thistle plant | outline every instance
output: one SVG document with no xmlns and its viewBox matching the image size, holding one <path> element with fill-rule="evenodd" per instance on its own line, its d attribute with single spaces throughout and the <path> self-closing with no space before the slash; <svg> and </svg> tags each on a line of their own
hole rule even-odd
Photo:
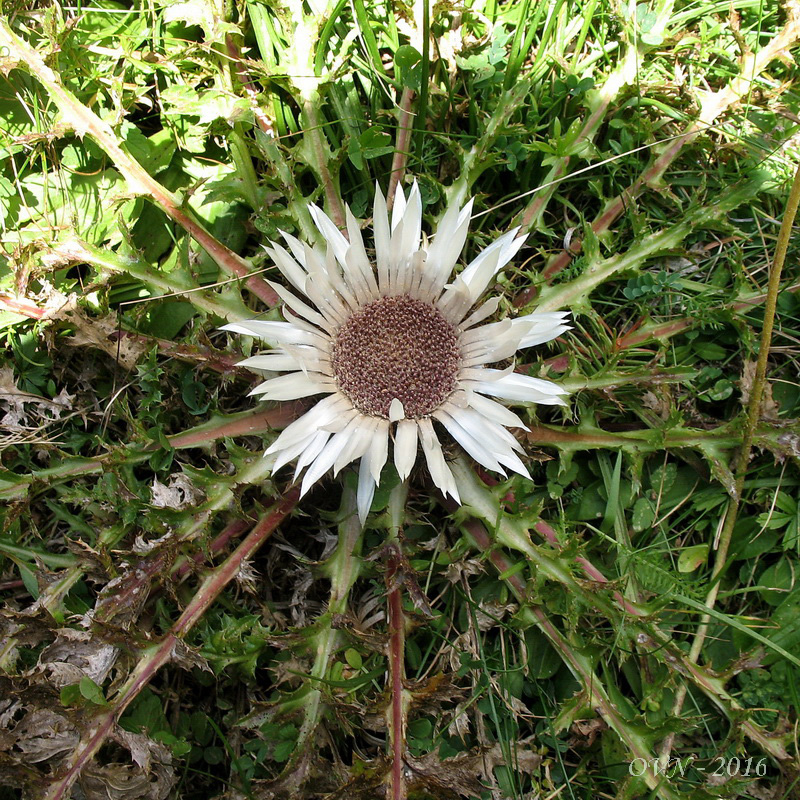
<svg viewBox="0 0 800 800">
<path fill-rule="evenodd" d="M 272 798 L 792 797 L 797 789 L 798 592 L 796 248 L 791 233 L 798 197 L 796 130 L 800 107 L 792 64 L 800 38 L 797 6 L 574 3 L 395 7 L 364 3 L 200 2 L 18 6 L 1 16 L 0 294 L 2 457 L 0 476 L 0 797 Z"/>
</svg>

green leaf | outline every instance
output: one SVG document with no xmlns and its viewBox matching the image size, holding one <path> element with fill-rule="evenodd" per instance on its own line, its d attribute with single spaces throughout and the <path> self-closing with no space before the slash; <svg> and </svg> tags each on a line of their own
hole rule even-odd
<svg viewBox="0 0 800 800">
<path fill-rule="evenodd" d="M 641 497 L 636 500 L 633 508 L 631 521 L 632 527 L 635 532 L 640 532 L 650 528 L 655 518 L 655 507 L 652 501 L 648 498 Z"/>
<path fill-rule="evenodd" d="M 360 670 L 362 668 L 363 662 L 362 658 L 358 651 L 352 648 L 348 648 L 344 653 L 345 659 L 352 669 Z"/>
<path fill-rule="evenodd" d="M 73 706 L 80 702 L 81 696 L 81 692 L 79 684 L 71 684 L 61 688 L 60 694 L 60 702 L 66 707 Z"/>
<path fill-rule="evenodd" d="M 101 688 L 88 676 L 83 676 L 78 684 L 80 693 L 83 698 L 94 704 L 104 706 L 108 704 Z"/>
<path fill-rule="evenodd" d="M 769 639 L 776 644 L 792 652 L 797 652 L 800 647 L 800 588 L 795 588 L 778 606 L 769 621 Z M 768 660 L 774 660 L 774 656 Z"/>
<path fill-rule="evenodd" d="M 707 361 L 717 361 L 724 360 L 728 355 L 728 351 L 720 345 L 712 342 L 697 341 L 693 343 L 693 348 L 696 354 L 701 358 Z"/>
<path fill-rule="evenodd" d="M 421 61 L 422 56 L 412 45 L 402 45 L 395 50 L 394 61 L 395 65 L 402 70 L 411 68 Z"/>
<path fill-rule="evenodd" d="M 171 130 L 165 128 L 153 134 L 149 137 L 144 136 L 136 126 L 124 120 L 121 126 L 121 133 L 128 151 L 142 166 L 151 175 L 155 175 L 168 167 L 176 150 L 177 146 L 174 135 Z"/>
<path fill-rule="evenodd" d="M 528 657 L 528 667 L 532 678 L 539 680 L 546 680 L 553 677 L 561 667 L 562 662 L 559 655 L 541 632 L 533 627 L 525 631 L 525 640 Z"/>
<path fill-rule="evenodd" d="M 766 569 L 761 574 L 758 580 L 759 586 L 759 593 L 763 600 L 771 605 L 776 606 L 782 604 L 788 594 L 796 585 L 798 578 L 798 566 L 791 558 L 785 557 Z"/>
<path fill-rule="evenodd" d="M 295 748 L 295 741 L 283 741 L 276 744 L 273 753 L 274 760 L 280 763 L 287 761 Z"/>
<path fill-rule="evenodd" d="M 678 570 L 682 573 L 689 573 L 694 571 L 706 562 L 708 556 L 709 548 L 709 544 L 700 544 L 681 549 L 678 559 Z"/>
</svg>

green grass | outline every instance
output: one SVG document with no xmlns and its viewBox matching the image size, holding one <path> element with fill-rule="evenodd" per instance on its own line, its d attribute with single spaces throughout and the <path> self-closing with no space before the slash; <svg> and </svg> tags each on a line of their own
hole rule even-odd
<svg viewBox="0 0 800 800">
<path fill-rule="evenodd" d="M 800 20 L 774 3 L 591 2 L 431 4 L 424 25 L 411 8 L 371 3 L 104 3 L 4 4 L 0 21 L 0 301 L 2 469 L 0 473 L 0 786 L 0 797 L 68 798 L 75 775 L 86 797 L 213 798 L 389 798 L 393 757 L 404 754 L 407 798 L 793 798 L 798 794 L 800 531 L 797 458 L 800 429 L 798 247 L 790 240 L 768 363 L 768 381 L 747 470 L 738 472 L 770 271 L 797 157 L 799 99 L 793 58 L 800 43 Z M 355 474 L 349 469 L 298 500 L 287 471 L 271 475 L 260 454 L 297 409 L 253 405 L 241 341 L 218 330 L 223 323 L 270 311 L 277 271 L 259 246 L 286 230 L 312 242 L 317 235 L 306 206 L 314 201 L 336 218 L 347 203 L 368 229 L 375 181 L 386 191 L 392 177 L 420 183 L 428 233 L 448 203 L 477 198 L 466 260 L 514 224 L 528 229 L 528 243 L 498 281 L 502 315 L 568 308 L 574 330 L 518 360 L 573 391 L 569 410 L 528 409 L 527 462 L 534 480 L 496 483 L 450 447 L 464 506 L 441 503 L 420 467 L 400 508 L 396 474 L 387 467 L 365 530 L 353 520 Z M 391 599 L 399 594 L 406 623 L 404 741 L 391 749 L 392 702 L 400 697 L 389 668 Z M 651 769 L 658 755 L 667 760 L 667 776 Z"/>
</svg>

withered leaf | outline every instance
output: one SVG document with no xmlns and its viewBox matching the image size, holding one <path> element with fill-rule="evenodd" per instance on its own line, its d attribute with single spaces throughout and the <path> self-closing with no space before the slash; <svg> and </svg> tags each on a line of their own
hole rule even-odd
<svg viewBox="0 0 800 800">
<path fill-rule="evenodd" d="M 55 641 L 41 652 L 38 665 L 39 669 L 48 676 L 51 683 L 57 688 L 77 683 L 86 675 L 99 685 L 105 681 L 118 657 L 118 648 L 103 642 L 96 636 L 87 631 L 67 628 L 59 630 Z"/>
</svg>

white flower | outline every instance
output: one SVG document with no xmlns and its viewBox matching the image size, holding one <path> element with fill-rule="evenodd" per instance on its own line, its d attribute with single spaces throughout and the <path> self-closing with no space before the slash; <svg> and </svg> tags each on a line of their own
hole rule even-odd
<svg viewBox="0 0 800 800">
<path fill-rule="evenodd" d="M 478 326 L 496 311 L 500 299 L 493 297 L 470 312 L 494 276 L 515 256 L 526 238 L 513 229 L 492 243 L 447 284 L 466 239 L 472 204 L 448 208 L 432 241 L 421 243 L 421 198 L 416 182 L 407 197 L 398 186 L 390 223 L 383 195 L 376 189 L 373 218 L 376 270 L 370 263 L 357 222 L 347 208 L 347 239 L 318 207 L 310 206 L 311 214 L 327 245 L 327 250 L 314 248 L 283 232 L 289 250 L 274 242 L 267 250 L 284 276 L 304 299 L 275 284 L 271 284 L 283 300 L 285 321 L 253 320 L 225 325 L 223 329 L 264 339 L 277 346 L 240 363 L 257 371 L 287 373 L 264 381 L 250 393 L 267 400 L 286 401 L 318 394 L 326 394 L 311 410 L 287 427 L 265 453 L 276 455 L 274 470 L 297 458 L 295 478 L 306 468 L 301 487 L 303 494 L 332 467 L 334 473 L 360 458 L 357 504 L 362 522 L 366 517 L 387 456 L 392 433 L 394 462 L 401 479 L 408 477 L 421 445 L 432 479 L 442 492 L 459 501 L 457 486 L 443 454 L 435 422 L 440 424 L 477 463 L 505 475 L 504 467 L 530 477 L 518 454 L 524 451 L 507 427 L 526 428 L 518 416 L 490 396 L 519 404 L 564 405 L 565 390 L 551 382 L 485 366 L 512 357 L 517 350 L 546 342 L 567 330 L 566 313 L 536 313 Z"/>
</svg>

